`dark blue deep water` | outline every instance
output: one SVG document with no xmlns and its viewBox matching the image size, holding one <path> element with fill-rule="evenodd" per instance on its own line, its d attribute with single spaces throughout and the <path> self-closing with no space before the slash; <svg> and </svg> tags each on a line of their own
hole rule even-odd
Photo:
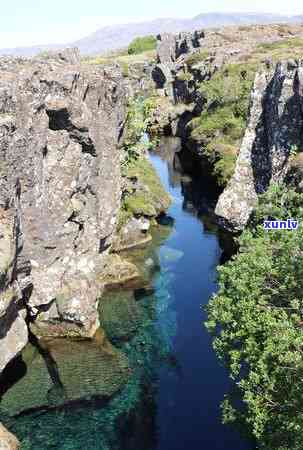
<svg viewBox="0 0 303 450">
<path fill-rule="evenodd" d="M 152 156 L 152 161 L 163 183 L 174 199 L 169 213 L 174 219 L 174 231 L 159 250 L 161 257 L 161 269 L 173 271 L 174 277 L 168 290 L 173 298 L 172 310 L 176 313 L 176 334 L 173 339 L 173 347 L 180 370 L 172 375 L 164 368 L 159 370 L 159 385 L 157 422 L 160 436 L 157 450 L 205 449 L 210 450 L 242 450 L 249 449 L 248 443 L 243 442 L 237 432 L 223 425 L 221 421 L 220 404 L 224 395 L 230 388 L 227 372 L 220 366 L 211 346 L 211 339 L 203 323 L 207 319 L 204 308 L 212 294 L 216 291 L 216 268 L 220 261 L 221 251 L 216 233 L 207 229 L 202 220 L 198 219 L 194 210 L 188 211 L 180 185 L 171 183 L 167 164 L 158 156 Z M 167 247 L 176 249 L 184 255 L 173 264 L 169 265 L 163 256 Z"/>
<path fill-rule="evenodd" d="M 109 293 L 100 304 L 100 321 L 118 355 L 99 349 L 98 343 L 54 341 L 45 344 L 55 360 L 60 384 L 50 378 L 43 359 L 33 347 L 27 348 L 22 358 L 7 376 L 14 374 L 15 382 L 3 389 L 0 407 L 0 418 L 22 441 L 23 449 L 38 450 L 60 449 L 69 450 L 253 450 L 237 431 L 221 424 L 220 403 L 230 386 L 227 372 L 219 363 L 212 349 L 210 337 L 203 323 L 206 318 L 204 308 L 210 297 L 216 290 L 216 270 L 222 254 L 215 228 L 209 225 L 207 218 L 198 218 L 192 195 L 192 180 L 188 177 L 180 177 L 165 160 L 156 155 L 151 155 L 151 160 L 173 201 L 169 212 L 170 220 L 154 232 L 154 240 L 146 249 L 133 252 L 128 256 L 138 263 L 143 270 L 146 281 L 145 289 L 119 290 Z M 126 360 L 129 364 L 127 381 L 121 381 L 117 373 L 123 372 Z M 207 191 L 199 194 L 207 197 Z M 107 394 L 113 388 L 114 395 Z"/>
</svg>

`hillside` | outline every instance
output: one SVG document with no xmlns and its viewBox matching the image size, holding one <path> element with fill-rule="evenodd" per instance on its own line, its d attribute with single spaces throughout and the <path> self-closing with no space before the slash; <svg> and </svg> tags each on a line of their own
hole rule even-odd
<svg viewBox="0 0 303 450">
<path fill-rule="evenodd" d="M 103 53 L 107 51 L 122 48 L 126 46 L 136 37 L 151 34 L 157 34 L 165 32 L 191 31 L 201 28 L 208 28 L 235 25 L 283 23 L 299 23 L 303 20 L 303 16 L 287 16 L 274 14 L 254 13 L 209 13 L 199 15 L 191 19 L 184 19 L 162 18 L 151 21 L 132 24 L 126 24 L 103 27 L 91 34 L 77 41 L 64 45 L 49 45 L 26 47 L 21 47 L 10 49 L 0 49 L 0 54 L 4 55 L 23 56 L 32 56 L 42 51 L 50 49 L 61 48 L 69 46 L 77 46 L 80 50 L 82 54 L 94 54 Z"/>
</svg>

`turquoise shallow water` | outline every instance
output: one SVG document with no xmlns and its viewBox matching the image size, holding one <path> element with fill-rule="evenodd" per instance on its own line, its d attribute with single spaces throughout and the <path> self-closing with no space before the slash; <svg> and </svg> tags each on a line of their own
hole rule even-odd
<svg viewBox="0 0 303 450">
<path fill-rule="evenodd" d="M 34 348 L 29 347 L 18 364 L 13 369 L 17 382 L 9 389 L 4 389 L 0 409 L 0 418 L 22 441 L 23 449 L 40 450 L 58 449 L 69 450 L 184 450 L 252 450 L 236 431 L 222 425 L 219 406 L 226 391 L 230 388 L 227 373 L 219 364 L 211 347 L 211 340 L 203 324 L 206 317 L 203 307 L 216 289 L 216 269 L 222 253 L 216 231 L 203 220 L 198 218 L 194 204 L 196 198 L 208 194 L 196 188 L 188 177 L 182 179 L 164 159 L 152 154 L 151 160 L 173 200 L 169 213 L 169 225 L 155 230 L 153 243 L 143 250 L 134 252 L 130 255 L 141 267 L 148 282 L 148 288 L 139 290 L 119 290 L 107 294 L 100 304 L 101 324 L 114 347 L 109 350 L 99 347 L 97 343 L 74 343 L 54 341 L 48 344 L 56 363 L 60 384 L 50 379 L 42 358 Z"/>
</svg>

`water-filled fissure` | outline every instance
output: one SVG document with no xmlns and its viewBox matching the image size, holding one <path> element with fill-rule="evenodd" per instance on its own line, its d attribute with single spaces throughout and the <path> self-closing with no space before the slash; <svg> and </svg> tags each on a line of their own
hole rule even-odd
<svg viewBox="0 0 303 450">
<path fill-rule="evenodd" d="M 44 343 L 44 350 L 52 355 L 60 382 L 54 384 L 42 353 L 35 346 L 29 345 L 16 365 L 8 370 L 6 376 L 14 377 L 14 382 L 1 392 L 0 419 L 22 440 L 22 449 L 41 450 L 57 449 L 70 450 L 187 450 L 251 450 L 249 446 L 237 430 L 224 426 L 221 421 L 220 404 L 230 385 L 227 372 L 219 363 L 212 349 L 211 339 L 203 324 L 206 318 L 205 306 L 217 288 L 217 267 L 222 259 L 222 237 L 212 219 L 212 211 L 217 192 L 201 177 L 194 177 L 182 170 L 182 162 L 178 155 L 178 146 L 167 139 L 160 154 L 150 154 L 151 161 L 172 199 L 172 204 L 167 214 L 154 229 L 152 244 L 128 253 L 127 257 L 139 266 L 144 281 L 139 289 L 118 289 L 107 293 L 101 300 L 99 310 L 102 329 L 94 341 L 73 341 L 53 339 Z"/>
</svg>

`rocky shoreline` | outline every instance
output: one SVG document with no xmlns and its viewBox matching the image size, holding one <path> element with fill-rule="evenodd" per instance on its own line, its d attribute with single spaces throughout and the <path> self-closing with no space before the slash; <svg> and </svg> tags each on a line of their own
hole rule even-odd
<svg viewBox="0 0 303 450">
<path fill-rule="evenodd" d="M 99 327 L 97 308 L 102 292 L 108 285 L 121 284 L 138 276 L 136 267 L 117 255 L 110 255 L 111 250 L 118 251 L 147 242 L 151 238 L 147 233 L 150 225 L 148 219 L 131 217 L 117 233 L 117 227 L 122 195 L 125 189 L 149 191 L 149 187 L 136 178 L 137 167 L 133 167 L 130 178 L 121 178 L 121 162 L 124 153 L 120 142 L 125 132 L 128 100 L 134 95 L 134 83 L 124 79 L 118 66 L 103 68 L 82 65 L 77 50 L 70 50 L 46 60 L 16 60 L 5 58 L 0 59 L 0 80 L 1 178 L 0 186 L 1 230 L 0 238 L 1 260 L 1 370 L 24 348 L 28 341 L 27 324 L 36 336 L 92 337 Z M 170 204 L 165 198 L 163 205 L 152 209 L 150 217 L 156 216 Z M 139 159 L 143 161 L 145 170 L 149 163 L 143 151 Z"/>
</svg>

